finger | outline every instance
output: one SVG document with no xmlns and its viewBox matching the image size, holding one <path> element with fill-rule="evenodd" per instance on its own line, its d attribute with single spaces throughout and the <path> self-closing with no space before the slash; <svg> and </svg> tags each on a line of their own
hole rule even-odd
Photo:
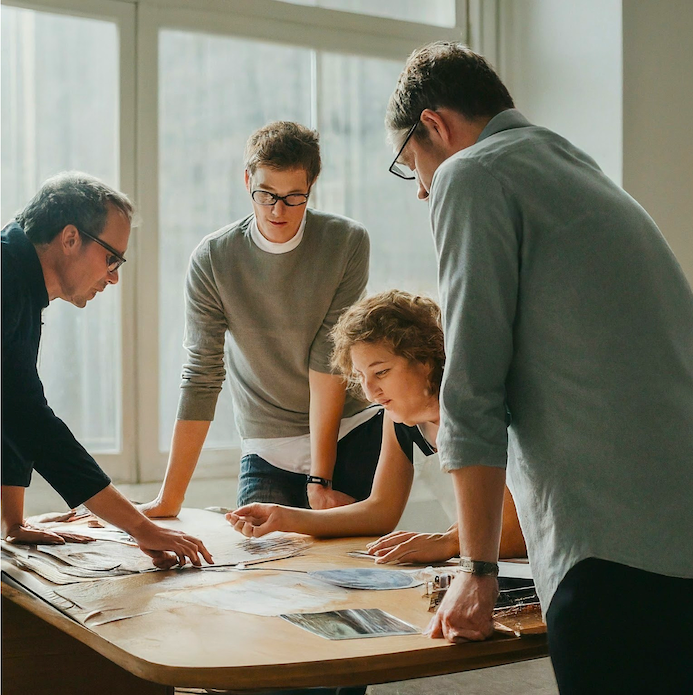
<svg viewBox="0 0 693 695">
<path fill-rule="evenodd" d="M 32 531 L 27 540 L 28 542 L 33 543 L 51 544 L 60 545 L 65 544 L 65 540 L 59 534 L 47 531 Z"/>
<path fill-rule="evenodd" d="M 86 543 L 95 542 L 94 538 L 78 534 L 75 534 L 67 532 L 57 532 L 55 533 L 66 541 L 77 543 L 85 544 Z"/>
<path fill-rule="evenodd" d="M 234 511 L 235 512 L 229 512 L 225 514 L 225 517 L 228 522 L 232 525 L 234 525 L 239 519 L 239 518 L 238 514 Z"/>
<path fill-rule="evenodd" d="M 209 565 L 214 563 L 213 557 L 206 547 L 202 541 L 196 537 L 188 536 L 189 540 L 195 544 L 197 550 L 202 556 Z"/>
<path fill-rule="evenodd" d="M 389 552 L 379 551 L 376 555 L 375 564 L 400 563 L 404 561 L 407 562 L 413 562 L 417 559 L 411 556 L 417 552 L 415 548 L 408 549 L 402 545 L 398 545 Z M 405 561 L 404 558 L 408 558 Z"/>
<path fill-rule="evenodd" d="M 254 534 L 255 525 L 247 521 L 243 523 L 242 532 L 246 537 L 253 538 Z"/>
<path fill-rule="evenodd" d="M 443 633 L 441 623 L 441 617 L 439 613 L 436 613 L 431 620 L 429 624 L 424 632 L 424 635 L 434 639 L 443 637 Z"/>
<path fill-rule="evenodd" d="M 236 509 L 228 514 L 234 514 L 238 516 L 248 516 L 260 512 L 262 505 L 259 503 L 253 503 L 244 505 Z"/>
<path fill-rule="evenodd" d="M 380 547 L 388 547 L 399 544 L 417 535 L 416 533 L 408 532 L 396 531 L 382 537 L 377 540 L 367 544 L 368 549 L 377 549 Z"/>
<path fill-rule="evenodd" d="M 191 561 L 193 565 L 198 567 L 202 564 L 199 557 L 196 544 L 187 540 L 182 544 L 184 549 L 185 554 Z"/>
</svg>

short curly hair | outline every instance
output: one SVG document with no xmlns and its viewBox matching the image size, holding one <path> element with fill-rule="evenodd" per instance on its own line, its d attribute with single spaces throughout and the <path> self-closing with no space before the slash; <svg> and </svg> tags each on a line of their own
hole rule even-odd
<svg viewBox="0 0 693 695">
<path fill-rule="evenodd" d="M 431 395 L 437 395 L 439 391 L 445 362 L 444 344 L 440 309 L 434 301 L 426 297 L 414 295 L 400 290 L 390 290 L 363 299 L 349 308 L 342 314 L 331 332 L 334 347 L 332 355 L 332 368 L 346 378 L 351 388 L 360 392 L 360 384 L 354 375 L 350 348 L 359 343 L 373 344 L 384 342 L 394 354 L 405 358 L 411 362 L 429 363 L 433 366 L 429 379 L 429 388 Z"/>
</svg>

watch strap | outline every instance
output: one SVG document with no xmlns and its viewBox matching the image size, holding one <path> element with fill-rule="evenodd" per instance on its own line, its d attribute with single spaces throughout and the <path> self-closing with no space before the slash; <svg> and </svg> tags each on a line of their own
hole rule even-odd
<svg viewBox="0 0 693 695">
<path fill-rule="evenodd" d="M 306 484 L 317 484 L 323 487 L 328 488 L 332 488 L 332 481 L 328 479 L 317 476 L 307 475 L 306 478 Z"/>
<path fill-rule="evenodd" d="M 467 557 L 461 557 L 459 563 L 460 568 L 462 571 L 481 576 L 498 576 L 499 571 L 499 567 L 497 563 L 473 560 Z"/>
</svg>

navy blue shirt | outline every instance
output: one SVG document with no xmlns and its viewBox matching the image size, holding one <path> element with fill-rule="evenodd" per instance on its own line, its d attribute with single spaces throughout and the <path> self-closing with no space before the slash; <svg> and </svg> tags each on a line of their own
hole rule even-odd
<svg viewBox="0 0 693 695">
<path fill-rule="evenodd" d="M 37 368 L 37 362 L 41 330 L 41 314 L 49 301 L 41 265 L 35 249 L 19 224 L 11 222 L 1 232 L 2 256 L 2 485 L 28 487 L 33 469 L 37 470 L 64 499 L 70 507 L 76 507 L 106 487 L 111 481 L 95 461 L 77 441 L 63 421 L 57 417 L 47 403 Z"/>
</svg>

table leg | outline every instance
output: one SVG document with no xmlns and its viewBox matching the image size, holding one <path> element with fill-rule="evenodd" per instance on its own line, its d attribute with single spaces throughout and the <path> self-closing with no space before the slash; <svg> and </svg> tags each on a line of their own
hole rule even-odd
<svg viewBox="0 0 693 695">
<path fill-rule="evenodd" d="M 37 617 L 4 597 L 2 603 L 2 695 L 92 695 L 122 695 L 126 693 L 136 693 L 140 695 L 173 695 L 175 688 L 146 681 L 135 676 L 77 640 Z"/>
</svg>

